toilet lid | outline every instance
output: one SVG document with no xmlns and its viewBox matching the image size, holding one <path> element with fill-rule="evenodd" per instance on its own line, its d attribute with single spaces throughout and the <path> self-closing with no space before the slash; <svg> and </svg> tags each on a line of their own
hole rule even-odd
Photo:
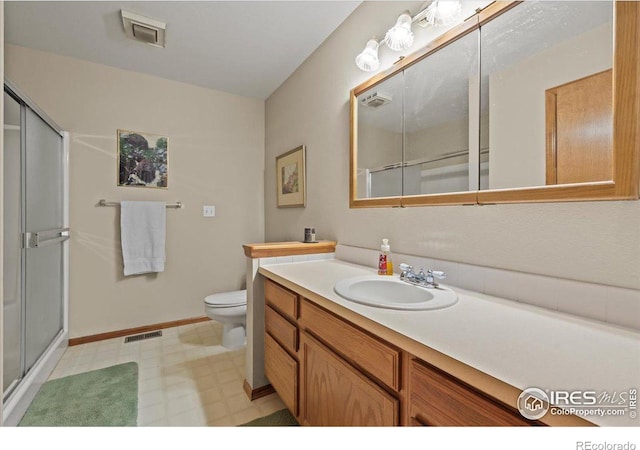
<svg viewBox="0 0 640 450">
<path fill-rule="evenodd" d="M 232 307 L 237 306 L 246 305 L 246 290 L 241 290 L 237 291 L 233 291 L 214 294 L 210 295 L 205 298 L 205 304 L 212 306 L 228 307 Z"/>
</svg>

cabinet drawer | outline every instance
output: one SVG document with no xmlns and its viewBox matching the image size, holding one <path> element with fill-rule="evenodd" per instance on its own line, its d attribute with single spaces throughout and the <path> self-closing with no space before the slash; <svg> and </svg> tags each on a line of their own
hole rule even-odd
<svg viewBox="0 0 640 450">
<path fill-rule="evenodd" d="M 453 426 L 522 426 L 535 425 L 535 422 L 529 422 L 516 411 L 511 411 L 501 404 L 488 398 L 441 371 L 421 361 L 412 360 L 410 370 L 410 421 L 412 425 Z"/>
<path fill-rule="evenodd" d="M 400 351 L 393 348 L 365 333 L 343 320 L 323 310 L 306 299 L 301 299 L 301 324 L 308 329 L 343 356 L 368 373 L 396 391 L 400 389 Z"/>
<path fill-rule="evenodd" d="M 298 319 L 298 298 L 296 294 L 268 279 L 265 279 L 264 291 L 265 293 L 265 299 L 267 303 L 293 320 Z"/>
<path fill-rule="evenodd" d="M 265 309 L 265 328 L 268 333 L 285 348 L 291 352 L 296 353 L 298 349 L 298 333 L 297 328 L 271 307 L 267 306 Z"/>
<path fill-rule="evenodd" d="M 283 402 L 292 413 L 296 416 L 298 415 L 298 364 L 269 334 L 265 334 L 265 374 L 273 387 L 277 392 Z"/>
</svg>

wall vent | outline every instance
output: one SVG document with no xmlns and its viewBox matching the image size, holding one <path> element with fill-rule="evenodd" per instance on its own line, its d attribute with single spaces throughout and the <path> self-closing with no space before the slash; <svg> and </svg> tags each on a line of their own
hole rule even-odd
<svg viewBox="0 0 640 450">
<path fill-rule="evenodd" d="M 127 11 L 121 9 L 121 14 L 125 33 L 127 37 L 148 44 L 158 47 L 165 48 L 165 37 L 166 23 Z"/>
<path fill-rule="evenodd" d="M 155 331 L 153 332 L 140 334 L 131 336 L 127 336 L 125 339 L 125 343 L 134 342 L 151 338 L 158 337 L 162 336 L 162 331 Z"/>
<path fill-rule="evenodd" d="M 391 102 L 392 98 L 391 96 L 383 93 L 378 92 L 374 92 L 364 97 L 360 98 L 360 102 L 365 106 L 376 108 L 388 103 Z"/>
</svg>

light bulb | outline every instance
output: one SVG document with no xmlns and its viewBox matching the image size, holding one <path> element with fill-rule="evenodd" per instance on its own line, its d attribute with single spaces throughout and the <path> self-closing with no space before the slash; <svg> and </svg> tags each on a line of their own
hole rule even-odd
<svg viewBox="0 0 640 450">
<path fill-rule="evenodd" d="M 453 24 L 461 14 L 462 6 L 458 0 L 446 0 L 444 1 L 433 1 L 427 9 L 425 17 L 428 23 L 435 26 L 445 26 Z"/>
<path fill-rule="evenodd" d="M 414 37 L 411 29 L 412 19 L 409 13 L 406 11 L 399 16 L 395 25 L 395 26 L 388 30 L 385 36 L 384 41 L 391 50 L 400 51 L 408 49 L 414 43 Z"/>
<path fill-rule="evenodd" d="M 379 43 L 374 39 L 370 39 L 367 43 L 365 49 L 356 57 L 355 62 L 358 68 L 364 71 L 370 72 L 376 70 L 379 66 L 378 51 Z"/>
</svg>

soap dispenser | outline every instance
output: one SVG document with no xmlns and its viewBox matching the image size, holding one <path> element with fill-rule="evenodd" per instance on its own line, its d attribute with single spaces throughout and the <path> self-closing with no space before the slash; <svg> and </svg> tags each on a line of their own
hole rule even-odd
<svg viewBox="0 0 640 450">
<path fill-rule="evenodd" d="M 379 256 L 378 267 L 378 275 L 393 275 L 393 264 L 390 251 L 390 247 L 388 243 L 388 239 L 383 239 Z"/>
</svg>

